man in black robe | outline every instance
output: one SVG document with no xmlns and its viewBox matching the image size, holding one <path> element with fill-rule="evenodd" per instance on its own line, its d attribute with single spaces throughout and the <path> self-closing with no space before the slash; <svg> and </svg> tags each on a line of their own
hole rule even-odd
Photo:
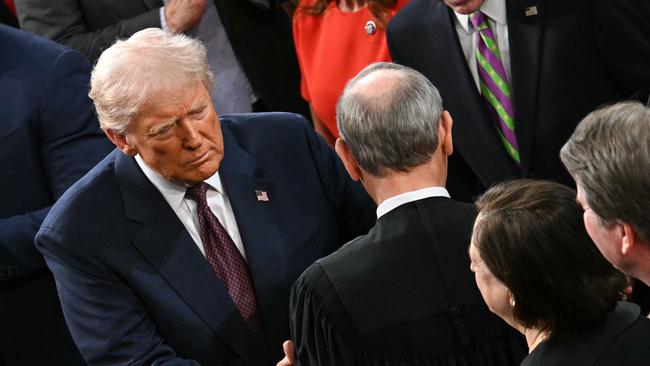
<svg viewBox="0 0 650 366">
<path fill-rule="evenodd" d="M 350 242 L 333 254 L 318 261 L 308 268 L 293 286 L 291 298 L 292 337 L 295 347 L 295 360 L 284 359 L 280 364 L 327 365 L 518 365 L 525 354 L 525 345 L 517 334 L 488 310 L 481 297 L 469 268 L 468 248 L 475 211 L 474 205 L 451 200 L 445 188 L 448 156 L 452 153 L 451 117 L 443 108 L 437 89 L 422 75 L 408 67 L 378 62 L 368 67 L 348 83 L 337 107 L 337 118 L 342 137 L 336 141 L 336 150 L 352 178 L 360 181 L 378 205 L 376 225 L 369 233 Z"/>
</svg>

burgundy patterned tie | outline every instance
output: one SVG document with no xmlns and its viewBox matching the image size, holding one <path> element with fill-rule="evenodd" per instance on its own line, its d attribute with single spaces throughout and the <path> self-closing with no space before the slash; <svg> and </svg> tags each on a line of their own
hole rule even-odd
<svg viewBox="0 0 650 366">
<path fill-rule="evenodd" d="M 195 201 L 197 205 L 200 228 L 200 236 L 203 242 L 206 258 L 217 275 L 226 288 L 229 294 L 248 326 L 262 344 L 264 343 L 264 335 L 257 307 L 255 293 L 250 278 L 246 262 L 228 233 L 208 206 L 206 196 L 209 185 L 203 182 L 187 189 L 186 197 Z"/>
</svg>

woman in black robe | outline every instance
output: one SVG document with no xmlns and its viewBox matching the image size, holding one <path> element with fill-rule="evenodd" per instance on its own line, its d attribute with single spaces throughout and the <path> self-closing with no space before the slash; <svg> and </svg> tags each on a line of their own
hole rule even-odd
<svg viewBox="0 0 650 366">
<path fill-rule="evenodd" d="M 479 212 L 475 225 L 470 248 L 471 266 L 481 293 L 491 310 L 524 335 L 527 341 L 530 354 L 521 364 L 527 366 L 581 365 L 616 366 L 650 366 L 650 320 L 643 316 L 638 305 L 619 301 L 627 285 L 625 276 L 613 268 L 591 241 L 583 225 L 581 208 L 575 200 L 575 191 L 556 183 L 520 180 L 494 186 L 477 201 Z"/>
</svg>

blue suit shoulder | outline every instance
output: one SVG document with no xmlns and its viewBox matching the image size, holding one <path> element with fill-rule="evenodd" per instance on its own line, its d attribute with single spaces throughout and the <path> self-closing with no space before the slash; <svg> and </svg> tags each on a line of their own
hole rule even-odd
<svg viewBox="0 0 650 366">
<path fill-rule="evenodd" d="M 222 127 L 234 135 L 238 142 L 245 144 L 249 140 L 255 140 L 255 143 L 259 143 L 257 140 L 261 139 L 274 142 L 294 138 L 301 134 L 314 134 L 313 130 L 307 120 L 301 115 L 292 113 L 280 112 L 266 112 L 264 113 L 254 113 L 232 114 L 220 116 Z"/>
<path fill-rule="evenodd" d="M 291 162 L 294 174 L 304 173 L 314 168 L 332 164 L 338 165 L 338 159 L 332 149 L 320 138 L 306 119 L 298 114 L 279 112 L 259 113 L 224 115 L 221 119 L 227 158 L 229 148 L 233 147 L 233 142 L 237 147 L 256 159 L 258 168 L 276 169 L 280 165 Z M 337 170 L 332 165 L 331 171 Z M 347 173 L 342 174 L 347 178 Z"/>
<path fill-rule="evenodd" d="M 7 50 L 0 53 L 0 66 L 4 69 L 23 69 L 28 70 L 32 73 L 47 72 L 53 63 L 57 61 L 60 56 L 64 54 L 68 55 L 80 63 L 86 65 L 90 70 L 90 65 L 86 57 L 77 51 L 45 38 L 20 30 L 0 24 L 0 49 Z"/>
<path fill-rule="evenodd" d="M 93 222 L 110 221 L 116 217 L 118 213 L 122 216 L 123 206 L 120 188 L 115 171 L 115 160 L 121 152 L 117 148 L 69 188 L 52 207 L 41 226 L 42 229 L 63 228 L 73 237 L 87 237 L 92 229 L 92 236 L 97 237 L 110 234 L 111 229 L 107 228 L 106 232 L 97 232 L 98 228 L 106 226 L 91 224 Z M 89 217 L 88 213 L 93 213 L 93 217 Z M 44 230 L 40 230 L 38 236 Z"/>
</svg>

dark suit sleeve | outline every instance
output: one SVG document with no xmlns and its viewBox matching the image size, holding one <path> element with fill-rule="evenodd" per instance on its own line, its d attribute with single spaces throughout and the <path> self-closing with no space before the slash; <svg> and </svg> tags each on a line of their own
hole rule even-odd
<svg viewBox="0 0 650 366">
<path fill-rule="evenodd" d="M 298 365 L 335 365 L 339 366 L 354 365 L 354 357 L 349 343 L 341 333 L 335 323 L 347 318 L 345 311 L 329 279 L 319 264 L 314 264 L 306 270 L 303 274 L 295 283 L 291 291 L 290 306 L 290 315 L 292 339 L 295 343 L 296 361 Z"/>
<path fill-rule="evenodd" d="M 175 366 L 198 366 L 198 362 L 179 358 L 158 333 L 148 311 L 133 289 L 126 285 L 122 279 L 102 262 L 95 255 L 84 250 L 84 244 L 72 245 L 75 250 L 67 250 L 69 243 L 77 243 L 84 238 L 68 238 L 53 228 L 42 226 L 36 239 L 37 246 L 46 258 L 48 266 L 55 275 L 57 288 L 67 324 L 80 351 L 88 365 Z"/>
<path fill-rule="evenodd" d="M 616 79 L 623 98 L 637 98 L 645 102 L 650 90 L 650 68 L 648 64 L 650 60 L 650 2 L 646 0 L 631 0 L 621 1 L 595 0 L 593 9 L 595 33 L 602 57 Z"/>
<path fill-rule="evenodd" d="M 376 206 L 359 182 L 353 182 L 350 178 L 342 163 L 336 154 L 325 142 L 320 136 L 315 133 L 311 127 L 306 127 L 307 135 L 311 149 L 311 153 L 320 177 L 321 184 L 337 214 L 340 244 L 345 243 L 360 235 L 366 234 L 376 221 Z"/>
<path fill-rule="evenodd" d="M 153 9 L 129 19 L 125 19 L 100 29 L 90 30 L 84 19 L 84 15 L 77 0 L 16 0 L 16 6 L 21 29 L 38 34 L 79 50 L 93 62 L 98 58 L 102 51 L 114 43 L 116 39 L 128 37 L 140 30 L 151 27 L 160 27 L 159 8 Z"/>
<path fill-rule="evenodd" d="M 39 147 L 42 167 L 52 199 L 57 200 L 65 190 L 88 171 L 113 148 L 99 128 L 97 119 L 92 109 L 91 101 L 87 95 L 90 66 L 85 58 L 76 51 L 69 50 L 60 54 L 53 63 L 50 70 L 45 70 L 43 74 L 49 77 L 42 84 L 41 100 L 30 101 L 30 108 L 37 108 L 38 112 L 33 137 L 38 140 L 34 145 Z M 5 265 L 4 271 L 9 272 L 6 277 L 17 277 L 45 267 L 43 260 L 35 248 L 33 241 L 39 227 L 50 207 L 46 207 L 39 210 L 25 213 L 0 220 L 0 266 Z"/>
</svg>

